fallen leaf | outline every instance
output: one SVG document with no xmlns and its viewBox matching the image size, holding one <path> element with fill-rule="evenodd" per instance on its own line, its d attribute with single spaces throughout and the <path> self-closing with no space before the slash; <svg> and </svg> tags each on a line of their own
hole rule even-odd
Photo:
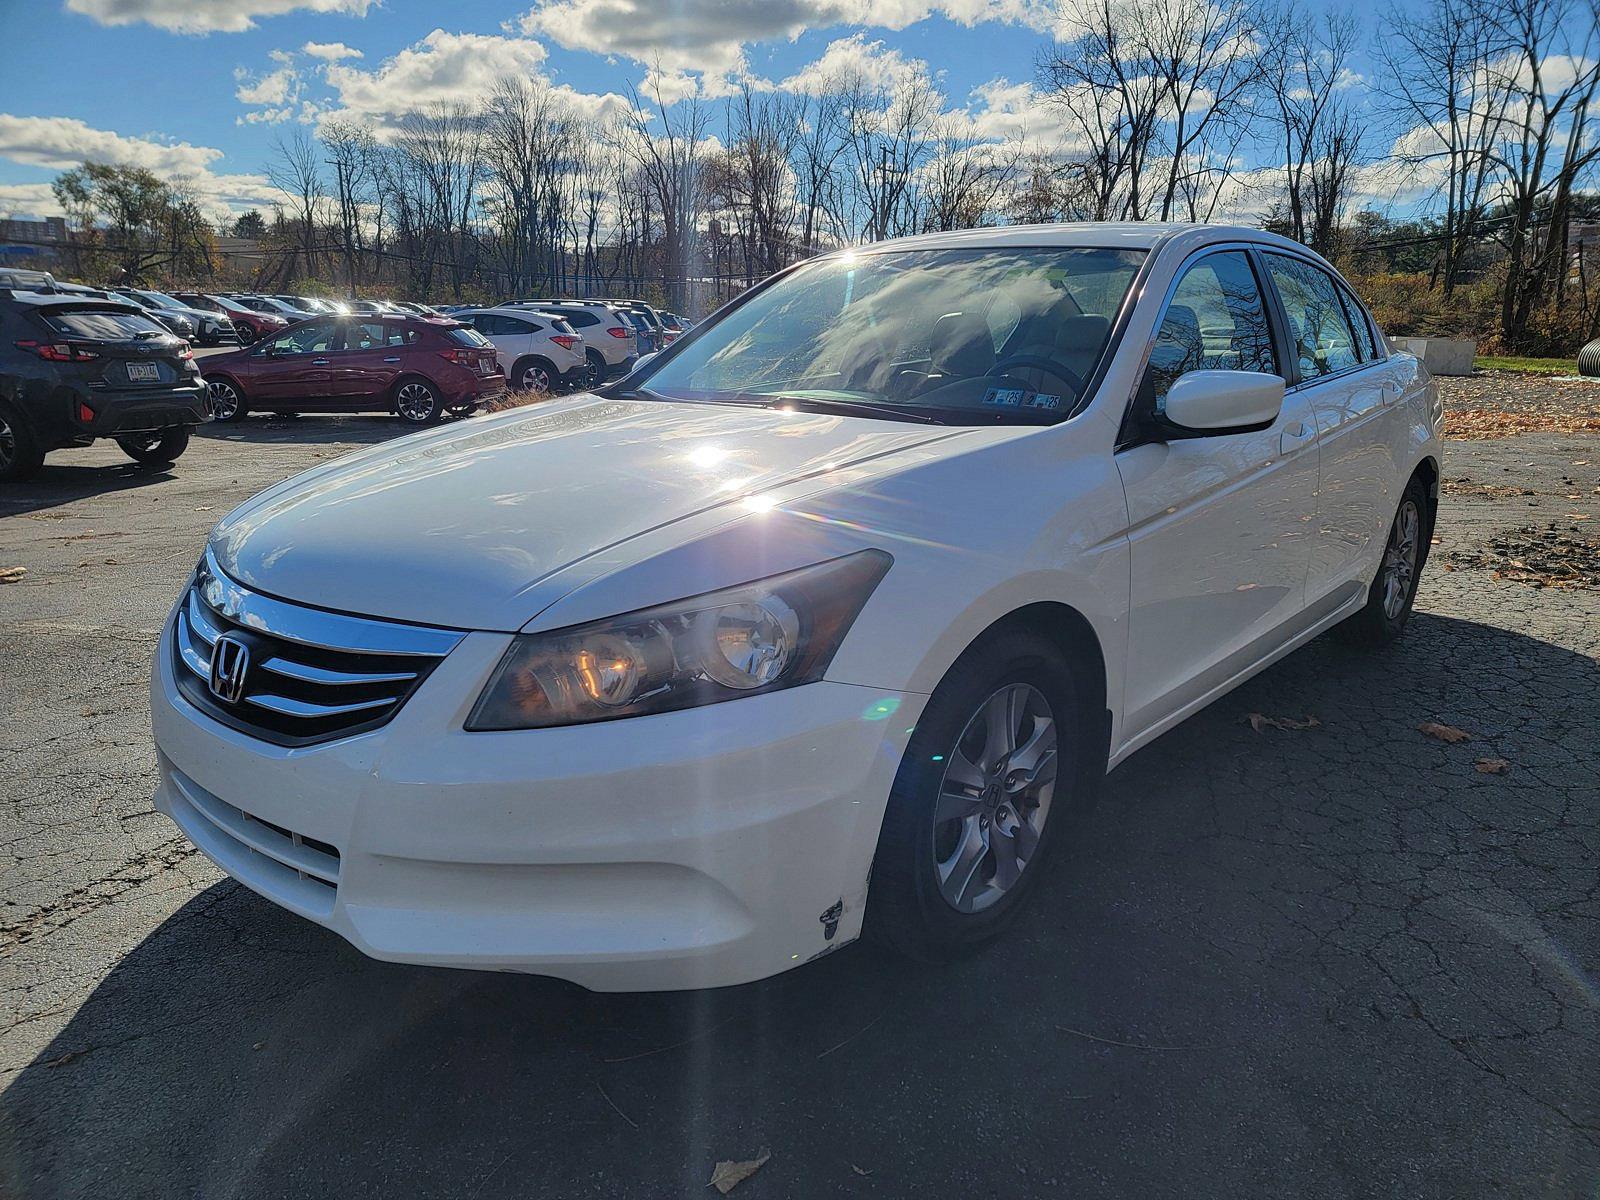
<svg viewBox="0 0 1600 1200">
<path fill-rule="evenodd" d="M 1507 760 L 1498 758 L 1480 758 L 1475 761 L 1474 766 L 1476 771 L 1485 774 L 1503 774 L 1509 769 L 1510 764 Z"/>
<path fill-rule="evenodd" d="M 1256 712 L 1247 713 L 1248 721 L 1255 732 L 1262 733 L 1268 728 L 1296 731 L 1318 727 L 1321 723 L 1317 717 L 1309 715 L 1302 720 L 1286 717 L 1269 716 Z"/>
<path fill-rule="evenodd" d="M 0 584 L 18 582 L 27 574 L 27 568 L 20 566 L 0 568 Z"/>
<path fill-rule="evenodd" d="M 852 1171 L 858 1175 L 864 1177 L 870 1177 L 873 1173 L 872 1171 L 864 1169 L 854 1164 L 851 1164 Z"/>
<path fill-rule="evenodd" d="M 771 1157 L 771 1151 L 763 1146 L 755 1159 L 743 1161 L 724 1160 L 716 1163 L 709 1183 L 724 1195 L 730 1193 L 734 1188 L 757 1172 Z"/>
<path fill-rule="evenodd" d="M 53 1059 L 47 1061 L 42 1065 L 48 1068 L 54 1068 L 63 1066 L 88 1053 L 87 1049 L 80 1051 L 69 1051 Z"/>
<path fill-rule="evenodd" d="M 1459 728 L 1436 722 L 1428 721 L 1419 725 L 1418 730 L 1426 735 L 1448 743 L 1457 743 L 1469 740 L 1473 735 Z"/>
</svg>

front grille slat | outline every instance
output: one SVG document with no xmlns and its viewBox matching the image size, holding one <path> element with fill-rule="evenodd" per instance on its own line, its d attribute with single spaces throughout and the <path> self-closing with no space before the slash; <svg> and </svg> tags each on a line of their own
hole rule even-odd
<svg viewBox="0 0 1600 1200">
<path fill-rule="evenodd" d="M 192 704 L 229 726 L 277 745 L 308 745 L 375 729 L 390 719 L 465 633 L 323 612 L 256 594 L 222 575 L 209 553 L 174 621 L 173 638 L 178 687 Z M 211 691 L 211 667 L 215 645 L 225 635 L 244 644 L 250 657 L 238 699 L 229 701 Z"/>
<path fill-rule="evenodd" d="M 280 715 L 305 719 L 323 719 L 351 715 L 392 705 L 397 702 L 394 697 L 345 704 L 325 705 L 268 693 L 255 693 L 244 695 L 243 701 Z"/>
</svg>

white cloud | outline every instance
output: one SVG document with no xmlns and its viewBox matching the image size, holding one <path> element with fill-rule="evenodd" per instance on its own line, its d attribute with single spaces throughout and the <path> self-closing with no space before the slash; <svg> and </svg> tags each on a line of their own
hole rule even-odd
<svg viewBox="0 0 1600 1200">
<path fill-rule="evenodd" d="M 144 22 L 175 33 L 202 34 L 217 32 L 240 32 L 254 28 L 256 18 L 278 16 L 297 11 L 365 17 L 376 0 L 67 0 L 66 7 L 70 11 L 87 16 L 103 25 L 122 26 Z"/>
<path fill-rule="evenodd" d="M 537 76 L 547 53 L 543 45 L 531 39 L 466 33 L 452 34 L 437 28 L 419 42 L 384 61 L 373 70 L 331 62 L 324 74 L 346 114 L 370 117 L 390 117 L 423 110 L 438 102 L 462 101 L 476 104 L 488 96 L 496 80 L 505 75 L 524 77 Z"/>
<path fill-rule="evenodd" d="M 755 42 L 798 37 L 802 32 L 842 25 L 857 25 L 897 30 L 938 14 L 965 26 L 993 20 L 1047 28 L 1051 6 L 1048 0 L 671 0 L 541 0 L 516 23 L 524 34 L 545 36 L 567 48 L 620 55 L 662 71 L 703 73 L 707 79 L 741 71 L 744 47 Z"/>
<path fill-rule="evenodd" d="M 0 184 L 0 218 L 35 218 L 62 215 L 62 209 L 54 196 L 48 183 L 29 183 L 25 184 Z"/>
<path fill-rule="evenodd" d="M 0 113 L 0 157 L 24 165 L 63 170 L 88 161 L 147 168 L 161 178 L 192 190 L 209 215 L 216 216 L 228 211 L 271 203 L 277 194 L 259 174 L 217 174 L 212 169 L 223 153 L 215 148 L 126 136 L 92 127 L 79 119 L 63 117 L 25 117 Z M 7 185 L 35 189 L 49 185 Z"/>
<path fill-rule="evenodd" d="M 778 84 L 782 90 L 811 94 L 818 94 L 836 87 L 842 81 L 858 80 L 885 93 L 894 91 L 915 79 L 927 77 L 929 68 L 922 60 L 908 58 L 879 40 L 868 41 L 865 35 L 859 32 L 830 43 L 818 58 Z"/>
<path fill-rule="evenodd" d="M 302 53 L 312 57 L 332 62 L 348 58 L 359 59 L 364 58 L 363 52 L 340 42 L 323 43 L 307 42 L 302 48 Z"/>
</svg>

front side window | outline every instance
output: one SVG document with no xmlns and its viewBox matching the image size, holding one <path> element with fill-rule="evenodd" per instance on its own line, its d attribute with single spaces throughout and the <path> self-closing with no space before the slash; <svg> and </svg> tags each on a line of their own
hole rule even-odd
<svg viewBox="0 0 1600 1200">
<path fill-rule="evenodd" d="M 267 342 L 263 352 L 274 355 L 294 355 L 326 352 L 336 348 L 336 326 L 334 322 L 313 320 L 295 326 L 277 335 Z"/>
<path fill-rule="evenodd" d="M 1208 255 L 1188 267 L 1172 294 L 1155 340 L 1140 391 L 1140 401 L 1146 412 L 1164 412 L 1165 398 L 1173 383 L 1186 372 L 1207 369 L 1238 370 L 1278 374 L 1279 370 L 1260 288 L 1248 256 L 1242 251 L 1224 251 Z"/>
<path fill-rule="evenodd" d="M 1297 360 L 1300 379 L 1313 379 L 1357 366 L 1360 360 L 1355 338 L 1333 280 L 1327 273 L 1302 259 L 1271 253 L 1265 255 L 1270 275 L 1282 301 L 1288 325 L 1289 339 Z"/>
<path fill-rule="evenodd" d="M 1109 340 L 1113 321 L 1144 258 L 1144 251 L 1085 248 L 1016 248 L 894 251 L 834 256 L 803 265 L 756 294 L 643 377 L 644 395 L 725 403 L 775 404 L 781 401 L 874 406 L 874 415 L 964 423 L 1048 423 L 1066 417 L 1081 398 Z"/>
</svg>

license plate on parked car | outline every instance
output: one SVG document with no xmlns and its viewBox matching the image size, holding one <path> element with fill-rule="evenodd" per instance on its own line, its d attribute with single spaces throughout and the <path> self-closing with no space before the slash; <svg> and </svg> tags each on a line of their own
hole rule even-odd
<svg viewBox="0 0 1600 1200">
<path fill-rule="evenodd" d="M 159 381 L 160 377 L 158 365 L 154 363 L 142 362 L 128 362 L 126 366 L 128 379 L 132 382 Z"/>
</svg>

